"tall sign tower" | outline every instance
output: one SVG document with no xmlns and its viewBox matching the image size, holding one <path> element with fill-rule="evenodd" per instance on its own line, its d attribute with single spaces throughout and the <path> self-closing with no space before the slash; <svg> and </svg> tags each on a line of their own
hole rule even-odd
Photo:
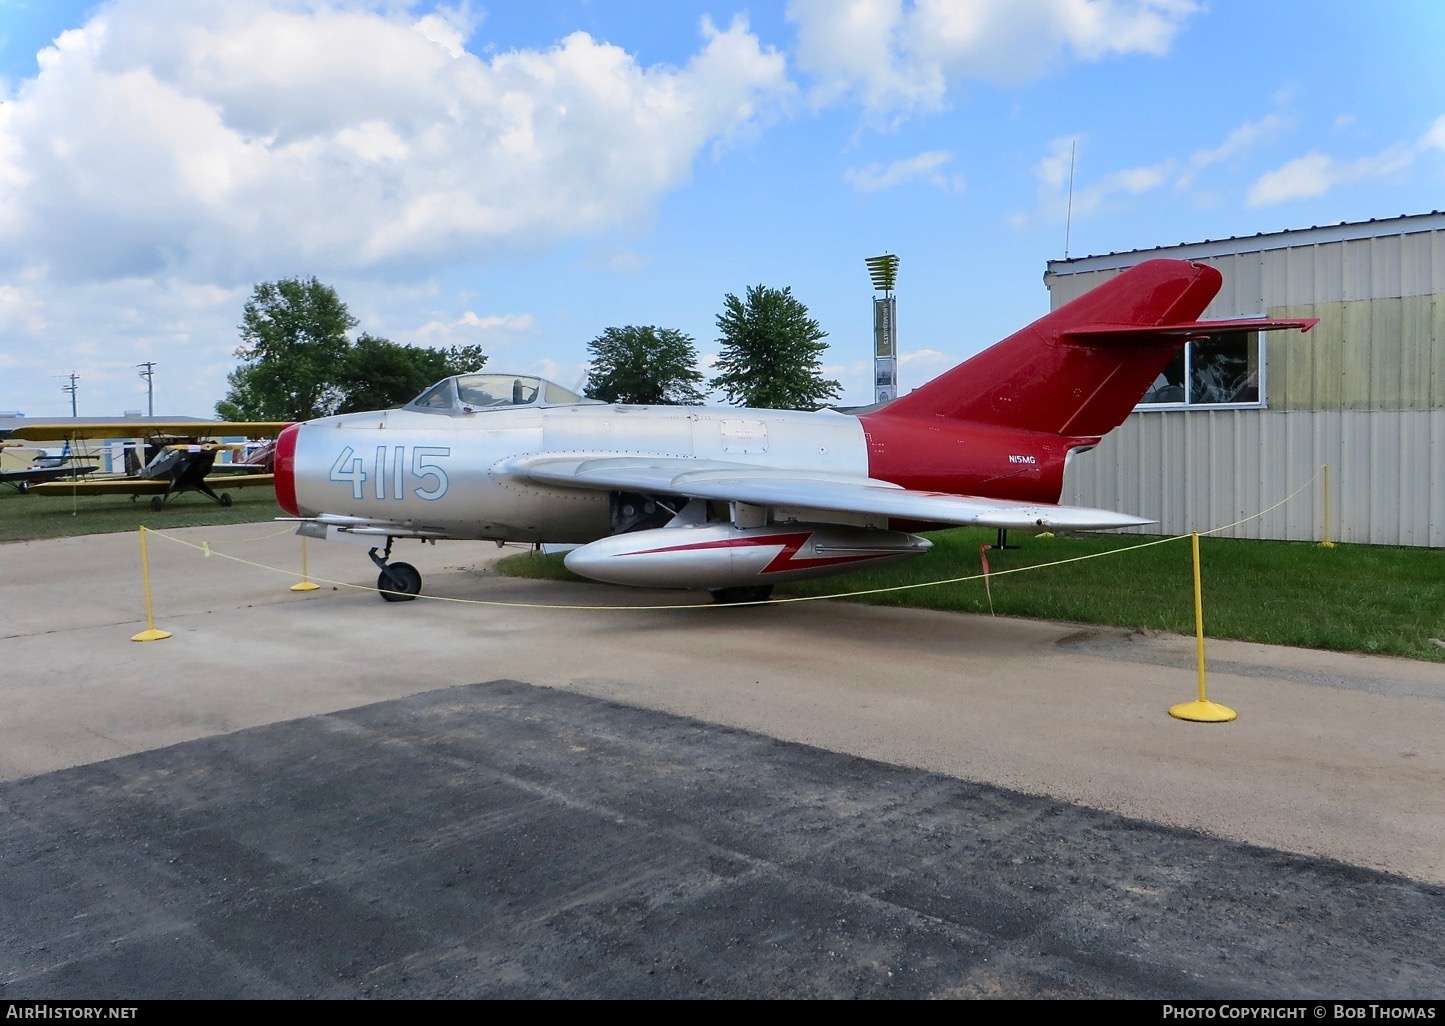
<svg viewBox="0 0 1445 1026">
<path fill-rule="evenodd" d="M 883 297 L 874 297 L 875 402 L 888 402 L 898 397 L 896 299 L 893 293 L 899 261 L 898 255 L 887 254 L 865 259 L 875 291 L 884 292 Z"/>
</svg>

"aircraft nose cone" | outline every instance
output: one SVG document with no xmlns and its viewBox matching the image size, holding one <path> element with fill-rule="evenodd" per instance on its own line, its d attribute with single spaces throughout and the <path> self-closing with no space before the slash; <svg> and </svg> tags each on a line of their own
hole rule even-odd
<svg viewBox="0 0 1445 1026">
<path fill-rule="evenodd" d="M 296 496 L 295 475 L 295 454 L 297 439 L 301 424 L 291 424 L 282 430 L 277 440 L 274 467 L 274 485 L 277 502 L 285 512 L 291 516 L 301 516 Z"/>
</svg>

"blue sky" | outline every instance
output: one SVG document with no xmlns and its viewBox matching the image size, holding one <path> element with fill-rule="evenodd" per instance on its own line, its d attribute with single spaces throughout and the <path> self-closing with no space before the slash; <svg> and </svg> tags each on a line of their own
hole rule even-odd
<svg viewBox="0 0 1445 1026">
<path fill-rule="evenodd" d="M 572 387 L 584 374 L 587 342 L 610 325 L 655 324 L 691 334 L 707 370 L 724 295 L 758 284 L 791 288 L 830 335 L 824 370 L 845 384 L 845 402 L 869 402 L 871 295 L 864 257 L 897 252 L 901 388 L 917 385 L 1046 311 L 1045 261 L 1064 256 L 1069 148 L 1076 150 L 1071 256 L 1445 209 L 1445 5 L 1434 2 L 1115 0 L 800 0 L 766 3 L 540 0 L 452 5 L 284 0 L 63 2 L 0 0 L 0 407 L 33 417 L 69 415 L 64 376 L 79 372 L 78 412 L 101 417 L 146 405 L 136 364 L 154 360 L 157 413 L 209 415 L 234 365 L 242 307 L 257 281 L 312 275 L 335 287 L 367 332 L 418 345 L 483 344 L 492 368 L 545 374 Z"/>
</svg>

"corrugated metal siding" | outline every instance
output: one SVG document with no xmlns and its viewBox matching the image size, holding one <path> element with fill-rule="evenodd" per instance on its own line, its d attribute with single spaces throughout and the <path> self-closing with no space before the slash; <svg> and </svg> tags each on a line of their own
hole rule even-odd
<svg viewBox="0 0 1445 1026">
<path fill-rule="evenodd" d="M 1210 261 L 1225 277 L 1221 290 L 1203 314 L 1204 318 L 1217 318 L 1265 313 L 1263 302 L 1264 288 L 1264 262 L 1260 253 L 1241 253 L 1225 259 Z"/>
<path fill-rule="evenodd" d="M 1309 336 L 1276 336 L 1269 340 L 1266 368 L 1267 405 L 1279 410 L 1424 410 L 1445 408 L 1445 231 L 1431 230 L 1305 245 L 1280 245 L 1278 237 L 1265 240 L 1275 248 L 1210 255 L 1202 261 L 1217 267 L 1225 277 L 1221 291 L 1203 315 L 1207 318 L 1260 315 L 1321 317 L 1321 323 Z M 1056 265 L 1047 277 L 1054 309 L 1118 272 L 1116 268 L 1072 271 L 1068 265 Z M 1191 257 L 1189 245 L 1163 251 L 1137 254 L 1139 261 L 1156 255 Z"/>
<path fill-rule="evenodd" d="M 1073 459 L 1065 477 L 1063 502 L 1121 510 L 1160 521 L 1144 533 L 1178 534 L 1209 530 L 1250 518 L 1304 486 L 1327 463 L 1330 467 L 1332 541 L 1431 547 L 1445 547 L 1445 466 L 1429 454 L 1445 452 L 1445 411 L 1315 411 L 1201 410 L 1135 413 L 1093 451 Z M 1321 541 L 1325 524 L 1322 476 L 1281 508 L 1222 533 L 1227 537 Z"/>
<path fill-rule="evenodd" d="M 1431 297 L 1430 320 L 1433 345 L 1428 359 L 1431 377 L 1431 409 L 1445 407 L 1445 287 L 1439 292 Z M 1445 268 L 1445 260 L 1441 260 L 1439 267 Z"/>
<path fill-rule="evenodd" d="M 1320 324 L 1308 334 L 1274 333 L 1268 342 L 1268 406 L 1282 410 L 1334 409 L 1395 411 L 1445 408 L 1445 368 L 1445 296 L 1414 296 L 1399 298 L 1276 307 L 1269 310 L 1270 317 L 1320 317 Z"/>
<path fill-rule="evenodd" d="M 1267 410 L 1201 410 L 1135 413 L 1094 451 L 1073 461 L 1066 476 L 1064 501 L 1123 510 L 1157 519 L 1169 534 L 1215 528 L 1258 513 L 1310 480 L 1324 463 L 1331 466 L 1331 512 L 1334 541 L 1445 547 L 1445 215 L 1438 214 L 1185 246 L 1051 264 L 1047 279 L 1055 309 L 1131 264 L 1156 256 L 1203 260 L 1221 270 L 1225 285 L 1203 316 L 1319 317 L 1322 321 L 1310 334 L 1273 333 L 1265 338 Z M 1318 480 L 1284 507 L 1227 532 L 1238 537 L 1320 540 L 1324 525 L 1322 481 Z"/>
</svg>

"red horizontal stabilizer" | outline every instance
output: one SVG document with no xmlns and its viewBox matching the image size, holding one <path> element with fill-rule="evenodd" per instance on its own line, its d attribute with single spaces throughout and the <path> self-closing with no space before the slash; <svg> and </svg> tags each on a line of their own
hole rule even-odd
<svg viewBox="0 0 1445 1026">
<path fill-rule="evenodd" d="M 868 416 L 870 438 L 880 438 L 894 426 L 910 421 L 914 427 L 891 430 L 899 439 L 943 418 L 1081 439 L 1102 437 L 1122 422 L 1180 348 L 1194 338 L 1219 332 L 1313 327 L 1313 319 L 1247 319 L 1207 322 L 1197 320 L 1218 292 L 1223 280 L 1217 268 L 1180 260 L 1153 259 L 1129 268 L 921 387 Z"/>
<path fill-rule="evenodd" d="M 1308 331 L 1319 323 L 1319 318 L 1289 319 L 1240 318 L 1224 320 L 1199 321 L 1158 326 L 1147 326 L 1124 324 L 1104 324 L 1083 326 L 1065 331 L 1061 337 L 1072 342 L 1091 345 L 1148 341 L 1186 341 L 1223 333 L 1251 331 L 1290 330 Z"/>
<path fill-rule="evenodd" d="M 1155 330 L 1193 324 L 1218 292 L 1223 276 L 1211 266 L 1183 261 L 1155 259 L 1126 270 L 870 416 L 880 427 L 892 421 L 942 418 L 1054 434 L 1073 424 L 1081 435 L 1101 436 L 1119 424 L 1186 338 L 1163 337 Z M 1117 327 L 1139 331 L 1135 343 L 1124 348 L 1068 336 L 1075 331 Z"/>
</svg>

